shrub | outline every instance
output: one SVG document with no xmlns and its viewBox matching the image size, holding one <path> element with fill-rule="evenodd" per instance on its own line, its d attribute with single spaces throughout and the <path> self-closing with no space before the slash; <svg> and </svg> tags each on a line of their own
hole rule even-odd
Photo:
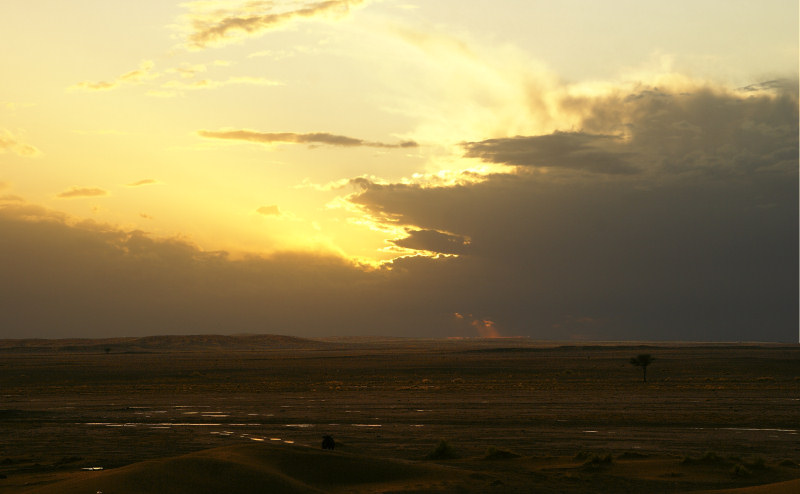
<svg viewBox="0 0 800 494">
<path fill-rule="evenodd" d="M 751 475 L 751 471 L 748 468 L 741 464 L 737 464 L 731 469 L 731 474 L 736 477 L 745 477 Z"/>
<path fill-rule="evenodd" d="M 619 455 L 618 454 L 618 459 L 638 459 L 647 458 L 648 456 L 649 455 L 638 452 L 625 452 Z"/>
<path fill-rule="evenodd" d="M 439 443 L 434 450 L 429 453 L 426 457 L 426 459 L 431 460 L 444 460 L 458 458 L 458 456 L 455 451 L 449 443 L 442 438 Z"/>
<path fill-rule="evenodd" d="M 762 470 L 766 469 L 766 463 L 764 458 L 760 456 L 756 456 L 750 461 L 743 463 L 746 467 L 752 470 Z"/>
<path fill-rule="evenodd" d="M 510 459 L 515 458 L 519 458 L 520 455 L 507 450 L 500 449 L 490 446 L 487 450 L 484 456 L 484 459 L 491 460 Z"/>
<path fill-rule="evenodd" d="M 613 464 L 613 457 L 610 453 L 604 455 L 592 454 L 583 465 L 584 468 L 589 469 L 596 469 Z"/>
<path fill-rule="evenodd" d="M 699 458 L 693 458 L 689 456 L 685 456 L 682 460 L 682 464 L 692 464 L 701 463 L 706 464 L 723 463 L 727 461 L 714 452 L 709 451 Z"/>
</svg>

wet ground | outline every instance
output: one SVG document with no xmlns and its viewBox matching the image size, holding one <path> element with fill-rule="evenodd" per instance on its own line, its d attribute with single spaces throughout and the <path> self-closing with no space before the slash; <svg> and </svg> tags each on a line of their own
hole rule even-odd
<svg viewBox="0 0 800 494">
<path fill-rule="evenodd" d="M 462 457 L 482 456 L 490 446 L 528 456 L 573 456 L 581 451 L 696 456 L 712 451 L 721 455 L 800 462 L 800 346 L 729 346 L 725 347 L 669 346 L 650 347 L 576 346 L 543 348 L 524 342 L 403 342 L 284 350 L 139 353 L 0 353 L 0 474 L 52 469 L 112 468 L 147 459 L 158 458 L 245 441 L 262 441 L 318 445 L 325 434 L 333 435 L 340 450 L 385 457 L 420 460 L 445 438 Z M 642 371 L 629 363 L 630 357 L 647 352 L 656 358 L 642 383 Z"/>
</svg>

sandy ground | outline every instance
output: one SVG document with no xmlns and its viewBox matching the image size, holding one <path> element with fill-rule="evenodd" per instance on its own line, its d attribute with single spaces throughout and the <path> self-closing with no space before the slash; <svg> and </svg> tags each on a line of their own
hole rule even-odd
<svg viewBox="0 0 800 494">
<path fill-rule="evenodd" d="M 798 492 L 800 473 L 800 348 L 796 345 L 667 346 L 609 345 L 577 346 L 538 345 L 527 340 L 389 341 L 202 340 L 180 338 L 143 341 L 0 343 L 0 476 L 0 492 L 98 492 L 110 493 L 167 492 L 403 492 L 683 492 L 746 488 L 753 492 Z M 656 357 L 643 384 L 641 370 L 627 362 L 641 352 Z M 443 438 L 451 445 L 456 459 L 425 459 Z M 334 435 L 338 449 L 327 453 L 318 447 L 324 434 Z"/>
</svg>

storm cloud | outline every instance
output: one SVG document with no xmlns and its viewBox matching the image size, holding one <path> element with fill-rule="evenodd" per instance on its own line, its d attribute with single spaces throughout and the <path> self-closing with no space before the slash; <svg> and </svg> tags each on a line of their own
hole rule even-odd
<svg viewBox="0 0 800 494">
<path fill-rule="evenodd" d="M 586 111 L 585 129 L 575 132 L 488 140 L 464 144 L 466 156 L 511 166 L 508 173 L 489 174 L 482 182 L 445 186 L 360 182 L 361 191 L 350 198 L 378 221 L 405 226 L 410 232 L 445 231 L 471 240 L 444 292 L 458 292 L 467 303 L 462 311 L 495 321 L 500 329 L 543 337 L 606 339 L 684 339 L 737 340 L 750 338 L 787 341 L 796 339 L 798 308 L 798 119 L 796 95 L 790 93 L 745 95 L 701 89 L 694 93 L 669 93 L 650 89 L 618 98 L 582 102 Z M 432 242 L 422 243 L 413 235 L 395 242 L 405 246 L 436 250 Z M 444 246 L 438 252 L 453 252 Z"/>
<path fill-rule="evenodd" d="M 0 312 L 3 337 L 46 337 L 165 334 L 255 332 L 314 335 L 337 334 L 362 334 L 379 331 L 400 334 L 407 324 L 421 324 L 431 316 L 399 317 L 405 310 L 416 305 L 412 299 L 401 305 L 393 296 L 402 297 L 408 289 L 384 290 L 387 270 L 371 270 L 332 255 L 290 252 L 233 260 L 225 252 L 206 252 L 182 240 L 154 238 L 140 231 L 129 231 L 88 221 L 73 224 L 65 215 L 17 201 L 0 205 L 0 269 L 3 273 L 0 298 L 7 309 Z"/>
<path fill-rule="evenodd" d="M 406 232 L 391 241 L 392 247 L 420 252 L 374 267 L 318 252 L 281 252 L 267 256 L 233 257 L 223 252 L 207 252 L 183 240 L 156 238 L 145 233 L 87 221 L 80 222 L 17 199 L 0 204 L 0 273 L 0 300 L 15 310 L 0 311 L 0 323 L 6 337 L 106 336 L 111 332 L 122 335 L 253 332 L 304 335 L 508 336 L 524 335 L 539 339 L 627 340 L 796 341 L 798 317 L 798 113 L 796 93 L 772 90 L 730 92 L 700 88 L 694 92 L 650 89 L 571 102 L 583 108 L 583 125 L 568 132 L 490 139 L 463 144 L 467 157 L 507 165 L 508 170 L 452 184 L 382 183 L 361 177 L 350 182 L 359 188 L 346 199 L 388 230 Z M 360 140 L 326 134 L 285 134 L 281 139 L 357 145 Z M 279 213 L 277 207 L 265 206 L 261 214 Z"/>
<path fill-rule="evenodd" d="M 392 243 L 400 247 L 417 250 L 429 251 L 447 254 L 463 254 L 468 252 L 469 244 L 469 240 L 461 236 L 433 230 L 415 230 L 411 229 L 407 231 L 408 235 L 404 238 L 393 240 Z"/>
<path fill-rule="evenodd" d="M 570 132 L 557 132 L 553 134 L 538 136 L 519 136 L 511 138 L 491 139 L 479 142 L 465 143 L 466 156 L 478 158 L 488 162 L 519 166 L 544 167 L 557 167 L 584 170 L 595 173 L 618 174 L 635 174 L 637 170 L 629 161 L 630 157 L 622 149 L 621 137 Z"/>
</svg>

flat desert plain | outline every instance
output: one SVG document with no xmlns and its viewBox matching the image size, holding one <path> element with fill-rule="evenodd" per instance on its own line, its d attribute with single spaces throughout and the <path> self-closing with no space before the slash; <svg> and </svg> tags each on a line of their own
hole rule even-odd
<svg viewBox="0 0 800 494">
<path fill-rule="evenodd" d="M 305 339 L 255 334 L 251 336 L 174 336 L 96 340 L 0 340 L 0 493 L 126 493 L 471 492 L 800 492 L 800 349 L 799 345 L 607 344 L 562 344 L 513 339 L 416 340 L 410 339 Z M 643 383 L 642 369 L 629 361 L 641 353 L 654 357 Z M 335 451 L 321 450 L 322 436 L 331 434 L 337 443 Z"/>
</svg>

